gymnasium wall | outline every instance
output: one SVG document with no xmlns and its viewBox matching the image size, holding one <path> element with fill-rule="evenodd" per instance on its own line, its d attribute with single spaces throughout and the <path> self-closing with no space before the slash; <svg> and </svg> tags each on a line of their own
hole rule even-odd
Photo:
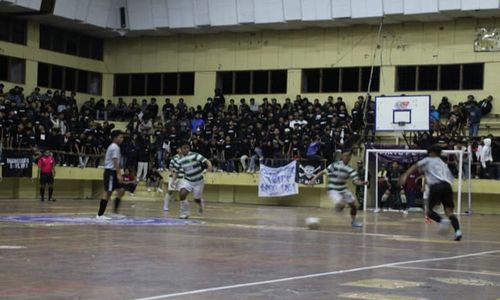
<svg viewBox="0 0 500 300">
<path fill-rule="evenodd" d="M 5 84 L 4 92 L 17 85 L 25 88 L 25 95 L 29 95 L 37 85 L 38 62 L 42 62 L 52 64 L 79 69 L 103 73 L 102 92 L 108 98 L 112 96 L 113 77 L 108 71 L 104 61 L 89 59 L 41 49 L 39 47 L 39 24 L 30 20 L 27 25 L 27 41 L 26 45 L 17 44 L 0 41 L 0 55 L 10 56 L 26 60 L 25 79 L 25 84 L 1 82 Z M 87 100 L 91 97 L 100 98 L 100 96 L 78 93 L 77 98 L 80 104 Z M 45 88 L 42 88 L 42 92 L 45 92 Z"/>
<path fill-rule="evenodd" d="M 103 62 L 45 50 L 39 48 L 39 25 L 33 21 L 28 21 L 27 46 L 0 41 L 0 54 L 26 59 L 26 78 L 25 89 L 28 94 L 37 84 L 37 61 L 103 73 L 102 96 L 107 99 L 113 98 L 113 73 L 124 73 L 195 71 L 195 95 L 184 97 L 188 103 L 194 105 L 204 103 L 207 97 L 213 94 L 217 71 L 231 70 L 288 69 L 288 94 L 257 95 L 257 99 L 265 97 L 275 97 L 279 100 L 301 94 L 301 68 L 361 66 L 370 66 L 376 41 L 377 25 L 357 25 L 349 27 L 327 28 L 318 27 L 298 30 L 265 30 L 257 32 L 230 32 L 194 35 L 187 34 L 157 37 L 118 38 L 105 40 Z M 480 98 L 490 95 L 500 95 L 500 87 L 496 79 L 500 71 L 500 52 L 478 53 L 473 51 L 474 32 L 477 27 L 500 27 L 500 19 L 474 19 L 470 18 L 450 22 L 386 24 L 383 31 L 382 46 L 376 57 L 376 64 L 381 66 L 380 92 L 375 94 L 401 94 L 395 91 L 395 66 L 417 64 L 446 64 L 485 62 L 484 90 L 462 91 L 419 92 L 433 95 L 436 102 L 446 94 L 454 102 L 465 99 L 468 94 L 473 94 Z M 351 105 L 359 93 L 342 93 L 333 96 L 343 96 Z M 329 94 L 304 94 L 311 98 L 325 99 Z M 78 99 L 82 102 L 95 95 L 80 94 Z M 230 95 L 227 97 L 238 99 L 250 95 Z M 493 113 L 500 113 L 500 107 L 494 104 Z M 5 82 L 6 90 L 15 84 Z M 158 96 L 161 104 L 165 96 Z M 124 98 L 151 98 L 138 96 Z M 174 95 L 172 99 L 180 98 Z"/>
<path fill-rule="evenodd" d="M 105 54 L 105 63 L 111 73 L 130 73 L 195 71 L 195 96 L 185 97 L 190 104 L 200 104 L 205 102 L 207 96 L 212 96 L 216 78 L 216 72 L 225 70 L 288 69 L 288 95 L 258 95 L 258 99 L 265 96 L 277 98 L 281 100 L 286 96 L 292 97 L 301 93 L 301 68 L 321 67 L 370 66 L 378 29 L 376 25 L 357 25 L 352 27 L 324 28 L 319 27 L 299 30 L 221 33 L 198 35 L 176 35 L 164 37 L 144 37 L 129 39 L 114 39 L 106 41 Z M 473 43 L 475 28 L 483 26 L 500 26 L 500 19 L 459 19 L 453 22 L 386 24 L 383 31 L 382 48 L 376 58 L 376 64 L 381 66 L 380 94 L 401 94 L 395 91 L 395 65 L 443 64 L 485 62 L 484 90 L 464 91 L 420 92 L 433 95 L 436 102 L 445 94 L 453 101 L 464 100 L 469 93 L 481 99 L 490 94 L 495 96 L 500 94 L 500 86 L 497 81 L 497 76 L 500 72 L 500 52 L 480 53 L 473 52 Z M 359 93 L 340 94 L 351 103 Z M 329 94 L 306 94 L 311 98 L 325 99 Z M 494 112 L 499 113 L 500 107 L 494 104 Z M 243 95 L 229 95 L 237 100 Z M 164 97 L 159 97 L 162 103 Z"/>
</svg>

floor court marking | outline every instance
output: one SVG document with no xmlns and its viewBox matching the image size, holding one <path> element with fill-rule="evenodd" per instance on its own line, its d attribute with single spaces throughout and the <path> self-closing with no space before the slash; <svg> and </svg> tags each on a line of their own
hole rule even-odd
<svg viewBox="0 0 500 300">
<path fill-rule="evenodd" d="M 471 257 L 481 256 L 500 253 L 500 250 L 487 251 L 453 256 L 436 258 L 431 258 L 399 262 L 371 266 L 342 270 L 312 274 L 283 278 L 247 283 L 225 286 L 201 289 L 183 292 L 167 294 L 142 298 L 137 298 L 134 300 L 154 300 L 170 298 L 191 295 L 200 294 L 218 291 L 248 287 L 270 284 L 292 281 L 296 280 L 323 277 L 341 274 L 344 274 L 363 271 L 411 264 L 429 262 L 452 260 Z"/>
<path fill-rule="evenodd" d="M 396 266 L 392 266 L 388 268 L 392 268 L 397 269 L 420 270 L 434 271 L 445 272 L 460 273 L 469 274 L 480 275 L 495 276 L 499 276 L 500 278 L 500 273 L 496 272 L 482 271 L 473 271 L 461 270 L 447 269 L 435 268 L 415 267 Z"/>
</svg>

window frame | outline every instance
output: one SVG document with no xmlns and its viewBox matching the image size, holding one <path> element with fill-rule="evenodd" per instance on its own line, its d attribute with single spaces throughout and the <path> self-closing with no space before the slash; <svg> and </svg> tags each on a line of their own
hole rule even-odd
<svg viewBox="0 0 500 300">
<path fill-rule="evenodd" d="M 64 54 L 99 61 L 104 61 L 104 41 L 103 39 L 76 32 L 61 29 L 47 25 L 41 23 L 39 33 L 39 48 L 45 50 Z M 76 53 L 68 53 L 68 40 L 74 40 L 76 47 Z M 61 36 L 62 50 L 55 49 L 55 41 L 56 35 Z M 82 54 L 82 41 L 85 40 L 87 49 L 85 50 L 85 54 Z"/>
<path fill-rule="evenodd" d="M 307 94 L 310 93 L 317 94 L 340 93 L 358 93 L 367 92 L 367 89 L 365 91 L 363 88 L 363 70 L 367 68 L 370 70 L 371 66 L 355 66 L 351 67 L 324 68 L 306 68 L 301 70 L 301 93 Z M 342 85 L 345 79 L 344 72 L 347 69 L 358 69 L 358 74 L 357 91 L 344 91 Z M 317 92 L 306 89 L 307 76 L 306 73 L 312 71 L 319 71 L 319 78 L 317 79 L 319 82 L 319 89 Z M 325 90 L 325 79 L 326 71 L 336 71 L 338 76 L 337 81 L 337 87 L 333 91 L 329 90 Z M 372 90 L 370 92 L 380 92 L 380 74 L 381 70 L 380 66 L 374 66 L 374 76 L 376 71 L 378 74 L 378 80 L 377 89 L 373 89 L 373 81 L 371 86 Z M 368 88 L 369 83 L 367 81 L 367 86 Z"/>
<path fill-rule="evenodd" d="M 414 65 L 400 65 L 396 66 L 395 73 L 395 92 L 408 92 L 427 91 L 431 92 L 442 91 L 465 91 L 484 90 L 485 62 L 477 62 L 475 63 L 444 64 Z M 432 90 L 426 89 L 420 89 L 420 84 L 419 80 L 421 68 L 423 67 L 427 67 L 430 66 L 437 66 L 437 73 L 436 84 L 437 88 Z M 442 69 L 446 67 L 450 67 L 453 66 L 458 66 L 460 71 L 458 79 L 458 89 L 443 89 L 441 85 L 442 85 Z M 467 66 L 471 66 L 474 65 L 480 65 L 482 73 L 480 87 L 468 88 L 464 88 L 465 68 Z M 401 89 L 400 87 L 399 68 L 408 68 L 410 67 L 416 67 L 415 84 L 415 89 Z"/>
<path fill-rule="evenodd" d="M 26 60 L 21 58 L 14 57 L 5 55 L 0 55 L 0 57 L 4 58 L 6 61 L 6 68 L 7 66 L 6 73 L 6 77 L 4 78 L 0 78 L 1 82 L 2 81 L 18 84 L 25 84 L 26 82 Z M 12 71 L 13 60 L 16 60 L 21 63 L 22 67 L 21 81 L 17 81 L 13 80 L 15 76 L 12 76 L 11 69 Z"/>
<path fill-rule="evenodd" d="M 264 95 L 271 94 L 275 95 L 280 94 L 287 94 L 288 90 L 288 69 L 273 69 L 271 70 L 243 70 L 221 71 L 216 71 L 216 87 L 221 89 L 225 91 L 224 85 L 224 81 L 222 78 L 222 76 L 230 74 L 231 78 L 231 86 L 228 92 L 224 92 L 224 94 L 229 95 Z M 257 92 L 254 90 L 255 74 L 258 72 L 267 72 L 267 87 L 265 92 Z M 285 75 L 286 76 L 285 81 L 284 92 L 272 92 L 273 88 L 273 76 L 274 72 L 286 72 Z M 238 76 L 244 75 L 249 76 L 249 84 L 248 82 L 249 89 L 249 93 L 237 93 L 237 88 L 236 90 Z"/>
<path fill-rule="evenodd" d="M 113 95 L 116 97 L 128 97 L 151 96 L 192 96 L 194 95 L 196 79 L 195 72 L 150 72 L 148 73 L 117 73 L 113 74 Z M 144 94 L 142 95 L 132 93 L 132 77 L 135 75 L 144 75 Z M 193 82 L 192 83 L 193 88 L 191 93 L 181 93 L 181 74 L 191 74 Z M 150 94 L 148 86 L 149 84 L 149 76 L 154 75 L 160 75 L 160 94 Z M 128 80 L 128 90 L 126 94 L 117 93 L 117 80 L 118 76 L 125 76 Z M 167 93 L 166 88 L 166 83 L 165 81 L 167 76 L 175 77 L 175 94 Z"/>
<path fill-rule="evenodd" d="M 51 89 L 69 91 L 98 96 L 102 95 L 103 81 L 103 74 L 98 72 L 87 70 L 78 69 L 69 67 L 42 62 L 38 62 L 37 85 L 44 88 Z M 62 68 L 62 79 L 61 88 L 54 87 L 52 80 L 52 72 L 54 67 L 58 67 Z M 71 70 L 75 72 L 74 81 L 75 89 L 68 89 L 66 85 L 66 70 Z M 48 69 L 47 72 L 47 85 L 40 84 L 39 80 L 40 72 L 40 64 L 46 65 Z M 99 85 L 97 93 L 92 92 L 90 88 L 91 84 L 91 80 L 90 79 L 93 75 L 97 76 Z M 87 87 L 83 92 L 81 89 L 80 82 L 80 78 L 85 71 L 86 75 Z"/>
</svg>

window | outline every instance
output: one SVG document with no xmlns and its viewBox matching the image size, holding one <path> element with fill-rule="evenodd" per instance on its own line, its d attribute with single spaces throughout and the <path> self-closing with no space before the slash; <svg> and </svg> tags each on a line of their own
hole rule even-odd
<svg viewBox="0 0 500 300">
<path fill-rule="evenodd" d="M 129 79 L 129 75 L 125 74 L 118 74 L 114 76 L 114 86 L 115 90 L 114 94 L 117 96 L 125 96 L 130 95 L 129 86 L 130 84 Z"/>
<path fill-rule="evenodd" d="M 38 65 L 37 84 L 42 87 L 72 91 L 96 95 L 100 95 L 102 92 L 102 74 L 94 72 L 43 63 L 39 62 Z"/>
<path fill-rule="evenodd" d="M 417 67 L 415 66 L 404 66 L 402 67 L 398 67 L 396 70 L 397 85 L 397 89 L 395 90 L 402 91 L 416 91 L 416 81 Z"/>
<path fill-rule="evenodd" d="M 167 73 L 163 75 L 163 95 L 177 95 L 178 83 L 178 74 L 176 73 Z"/>
<path fill-rule="evenodd" d="M 161 88 L 162 82 L 161 73 L 153 73 L 151 74 L 147 74 L 147 95 L 153 96 L 156 95 L 161 95 Z"/>
<path fill-rule="evenodd" d="M 279 70 L 275 71 L 271 71 L 270 73 L 271 77 L 270 83 L 271 87 L 270 89 L 271 93 L 274 93 L 283 94 L 287 92 L 287 73 L 289 73 L 285 70 Z"/>
<path fill-rule="evenodd" d="M 25 82 L 25 60 L 8 56 L 4 56 L 0 55 L 0 81 L 6 81 L 15 83 L 24 84 Z"/>
<path fill-rule="evenodd" d="M 146 95 L 146 89 L 145 84 L 146 74 L 132 74 L 131 79 L 131 96 L 139 96 Z"/>
<path fill-rule="evenodd" d="M 233 82 L 233 78 L 234 72 L 219 72 L 217 75 L 217 79 L 218 83 L 217 86 L 221 89 L 223 94 L 233 94 L 234 88 Z M 238 72 L 241 73 L 248 73 L 249 76 L 251 72 Z M 248 80 L 249 84 L 250 84 L 250 79 Z"/>
<path fill-rule="evenodd" d="M 77 70 L 75 69 L 69 68 L 65 68 L 64 83 L 65 89 L 71 91 L 75 91 L 77 86 L 76 79 Z"/>
<path fill-rule="evenodd" d="M 322 69 L 322 74 L 321 81 L 322 91 L 325 92 L 335 92 L 339 91 L 339 87 L 340 69 Z"/>
<path fill-rule="evenodd" d="M 429 66 L 423 66 L 419 67 L 418 74 L 418 88 L 419 90 L 423 90 L 432 91 L 437 90 L 438 84 L 438 66 L 431 65 Z"/>
<path fill-rule="evenodd" d="M 484 64 L 481 63 L 477 64 L 462 64 L 462 89 L 467 90 L 479 89 L 483 89 L 484 69 Z"/>
<path fill-rule="evenodd" d="M 234 72 L 235 80 L 235 85 L 234 90 L 235 94 L 250 94 L 251 88 L 251 72 L 245 72 L 241 71 L 243 72 Z M 232 88 L 228 93 L 226 94 L 231 94 L 232 92 Z M 233 72 L 229 72 L 227 73 L 231 73 Z"/>
<path fill-rule="evenodd" d="M 218 72 L 217 75 L 216 86 L 221 89 L 224 94 L 284 94 L 287 90 L 287 70 L 260 70 L 256 71 L 228 71 Z"/>
<path fill-rule="evenodd" d="M 360 68 L 344 68 L 340 70 L 342 75 L 341 85 L 341 91 L 344 92 L 359 92 L 360 90 Z"/>
<path fill-rule="evenodd" d="M 179 76 L 179 90 L 178 94 L 181 95 L 194 95 L 194 85 L 195 81 L 193 72 L 188 72 L 184 73 L 180 73 Z"/>
<path fill-rule="evenodd" d="M 302 93 L 320 93 L 343 92 L 367 92 L 370 83 L 371 71 L 371 67 L 348 67 L 344 68 L 306 69 L 302 70 Z M 374 67 L 370 91 L 379 91 L 380 85 L 380 67 Z"/>
<path fill-rule="evenodd" d="M 78 33 L 63 30 L 45 25 L 40 25 L 40 48 L 57 52 L 98 60 L 103 60 L 103 40 L 101 39 L 88 36 Z"/>
<path fill-rule="evenodd" d="M 460 65 L 444 65 L 440 67 L 440 90 L 459 90 L 460 88 Z"/>
<path fill-rule="evenodd" d="M 185 72 L 181 73 L 150 73 L 120 74 L 114 74 L 114 96 L 143 96 L 147 95 L 151 96 L 164 95 L 194 95 L 194 72 Z"/>
<path fill-rule="evenodd" d="M 321 69 L 310 69 L 306 70 L 303 70 L 303 80 L 303 92 L 306 93 L 316 93 L 320 92 Z"/>
<path fill-rule="evenodd" d="M 26 21 L 17 19 L 10 18 L 4 15 L 0 16 L 0 40 L 8 42 L 26 45 L 27 25 Z"/>
<path fill-rule="evenodd" d="M 269 72 L 267 71 L 254 71 L 253 73 L 252 88 L 252 92 L 256 94 L 264 94 L 268 92 L 269 88 Z"/>
<path fill-rule="evenodd" d="M 483 89 L 484 67 L 483 63 L 475 64 L 462 64 L 440 65 L 405 66 L 398 66 L 396 69 L 396 91 L 415 91 L 458 90 L 464 90 Z"/>
</svg>

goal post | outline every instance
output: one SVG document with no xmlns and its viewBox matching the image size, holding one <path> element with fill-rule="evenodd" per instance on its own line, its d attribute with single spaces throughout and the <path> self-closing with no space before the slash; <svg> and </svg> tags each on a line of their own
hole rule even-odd
<svg viewBox="0 0 500 300">
<path fill-rule="evenodd" d="M 378 178 L 380 157 L 384 155 L 389 155 L 394 154 L 401 155 L 416 156 L 420 158 L 426 155 L 428 150 L 414 149 L 365 149 L 365 169 L 364 180 L 367 181 L 369 180 L 370 163 L 374 162 L 374 176 L 371 177 L 375 179 L 374 190 L 374 198 L 372 207 L 368 207 L 368 187 L 364 186 L 364 191 L 363 208 L 365 211 L 370 208 L 379 209 L 378 192 Z M 444 150 L 441 152 L 445 155 L 455 155 L 458 159 L 458 173 L 457 196 L 456 214 L 462 214 L 462 195 L 464 180 L 464 156 L 470 154 L 463 150 Z M 468 175 L 466 179 L 467 186 L 466 190 L 468 203 L 468 212 L 471 213 L 471 160 L 469 156 L 465 167 Z"/>
</svg>

